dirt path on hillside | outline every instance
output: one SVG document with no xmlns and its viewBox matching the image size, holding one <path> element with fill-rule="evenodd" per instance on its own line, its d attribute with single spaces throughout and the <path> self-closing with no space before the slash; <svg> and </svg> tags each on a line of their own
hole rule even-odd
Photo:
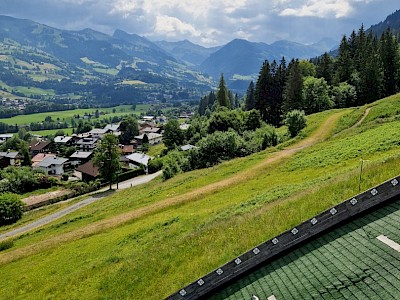
<svg viewBox="0 0 400 300">
<path fill-rule="evenodd" d="M 364 114 L 358 122 L 357 122 L 352 126 L 349 128 L 354 128 L 360 125 L 361 125 L 361 124 L 365 119 L 368 115 L 372 107 L 368 107 L 365 112 Z"/>
<path fill-rule="evenodd" d="M 231 186 L 244 182 L 248 179 L 253 178 L 268 167 L 283 159 L 291 156 L 305 148 L 309 147 L 327 138 L 331 132 L 336 122 L 345 112 L 339 112 L 328 117 L 316 131 L 307 138 L 292 146 L 286 149 L 273 153 L 263 161 L 255 166 L 231 177 L 189 192 L 179 196 L 168 198 L 148 206 L 144 207 L 103 220 L 91 224 L 85 227 L 66 233 L 48 239 L 29 246 L 17 249 L 8 253 L 0 254 L 0 265 L 13 261 L 18 259 L 58 245 L 67 242 L 80 239 L 97 233 L 103 230 L 113 228 L 132 220 L 156 213 L 166 208 L 184 204 L 188 202 L 195 201 L 207 195 L 221 191 Z"/>
</svg>

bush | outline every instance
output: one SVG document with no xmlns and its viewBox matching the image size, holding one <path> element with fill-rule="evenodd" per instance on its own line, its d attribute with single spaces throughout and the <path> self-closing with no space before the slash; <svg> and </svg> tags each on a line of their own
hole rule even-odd
<svg viewBox="0 0 400 300">
<path fill-rule="evenodd" d="M 151 174 L 155 173 L 160 170 L 161 170 L 163 166 L 163 162 L 162 159 L 158 158 L 157 158 L 150 160 L 148 163 L 148 173 Z"/>
<path fill-rule="evenodd" d="M 296 110 L 292 110 L 286 114 L 285 123 L 288 127 L 289 132 L 291 136 L 291 137 L 295 137 L 302 129 L 306 127 L 306 119 L 304 111 Z"/>
<path fill-rule="evenodd" d="M 145 172 L 143 168 L 137 168 L 139 169 L 135 169 L 129 170 L 125 172 L 119 174 L 118 179 L 119 183 L 121 181 L 123 181 L 139 176 L 145 174 Z"/>
<path fill-rule="evenodd" d="M 19 198 L 16 194 L 9 193 L 5 193 L 5 194 L 0 195 L 0 225 L 4 225 L 14 223 L 19 220 L 22 216 L 23 214 L 23 210 L 22 208 L 24 204 Z"/>
<path fill-rule="evenodd" d="M 7 239 L 9 240 L 0 241 L 0 251 L 2 251 L 12 248 L 14 244 L 13 240 Z"/>
</svg>

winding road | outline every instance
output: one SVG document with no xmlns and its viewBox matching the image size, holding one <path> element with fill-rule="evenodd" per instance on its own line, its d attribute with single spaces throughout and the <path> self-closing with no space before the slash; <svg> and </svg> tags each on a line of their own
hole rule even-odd
<svg viewBox="0 0 400 300">
<path fill-rule="evenodd" d="M 4 239 L 16 236 L 37 228 L 41 226 L 45 225 L 62 217 L 66 215 L 90 204 L 100 200 L 110 195 L 113 191 L 108 190 L 108 187 L 100 190 L 97 194 L 91 196 L 66 208 L 44 217 L 26 225 L 17 228 L 9 231 L 0 235 L 0 241 Z M 150 181 L 161 174 L 161 170 L 159 172 L 152 174 L 142 176 L 133 178 L 119 183 L 117 191 L 121 190 L 142 184 L 146 183 Z M 113 184 L 113 189 L 116 189 L 117 185 Z M 66 200 L 71 201 L 72 199 Z"/>
</svg>

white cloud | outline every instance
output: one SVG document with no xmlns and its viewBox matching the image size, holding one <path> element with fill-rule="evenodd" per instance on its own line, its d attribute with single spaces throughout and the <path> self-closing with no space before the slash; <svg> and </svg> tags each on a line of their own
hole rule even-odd
<svg viewBox="0 0 400 300">
<path fill-rule="evenodd" d="M 353 4 L 359 2 L 363 2 L 368 3 L 374 0 L 310 0 L 298 6 L 294 6 L 289 3 L 295 1 L 281 0 L 277 0 L 277 4 L 281 6 L 284 5 L 288 5 L 292 7 L 282 9 L 279 14 L 282 16 L 312 17 L 327 18 L 333 17 L 336 18 L 348 17 L 353 13 L 354 9 Z"/>
<path fill-rule="evenodd" d="M 201 35 L 201 33 L 195 29 L 192 25 L 181 21 L 180 19 L 173 17 L 163 15 L 156 17 L 156 23 L 154 27 L 154 35 L 164 35 L 168 37 L 174 37 L 182 35 L 189 35 L 197 37 Z"/>
</svg>

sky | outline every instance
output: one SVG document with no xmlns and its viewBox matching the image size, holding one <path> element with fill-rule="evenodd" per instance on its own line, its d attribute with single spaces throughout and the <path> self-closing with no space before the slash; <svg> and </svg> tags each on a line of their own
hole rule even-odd
<svg viewBox="0 0 400 300">
<path fill-rule="evenodd" d="M 339 41 L 344 34 L 349 35 L 353 29 L 358 30 L 362 24 L 367 28 L 384 20 L 387 16 L 400 8 L 399 0 L 0 0 L 0 14 L 31 20 L 61 29 L 78 30 L 89 28 L 111 34 L 117 29 L 143 36 L 154 41 L 159 40 L 178 41 L 187 39 L 194 43 L 207 47 L 223 45 L 234 39 L 240 38 L 255 42 L 271 43 L 278 40 L 288 40 L 308 44 L 317 42 L 324 38 L 329 38 Z"/>
</svg>

